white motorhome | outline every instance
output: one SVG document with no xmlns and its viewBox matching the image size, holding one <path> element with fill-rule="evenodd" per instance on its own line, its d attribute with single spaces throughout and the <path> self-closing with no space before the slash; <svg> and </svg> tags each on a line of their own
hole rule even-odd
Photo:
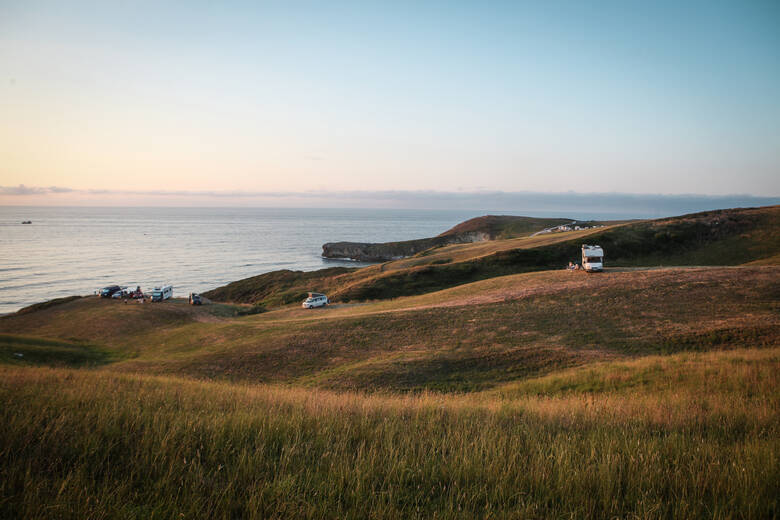
<svg viewBox="0 0 780 520">
<path fill-rule="evenodd" d="M 173 291 L 172 286 L 168 285 L 161 287 L 156 287 L 152 290 L 151 295 L 151 299 L 153 302 L 162 301 L 166 300 L 172 297 Z"/>
<path fill-rule="evenodd" d="M 317 293 L 308 293 L 308 297 L 306 299 L 302 304 L 302 308 L 308 309 L 328 305 L 329 301 L 325 294 Z"/>
<path fill-rule="evenodd" d="M 588 272 L 603 271 L 603 260 L 604 254 L 603 250 L 600 246 L 583 244 L 582 247 L 582 268 Z"/>
</svg>

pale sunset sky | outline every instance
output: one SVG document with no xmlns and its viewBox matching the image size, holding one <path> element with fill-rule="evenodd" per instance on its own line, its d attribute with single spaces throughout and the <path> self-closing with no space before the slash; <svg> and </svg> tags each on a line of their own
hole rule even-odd
<svg viewBox="0 0 780 520">
<path fill-rule="evenodd" d="M 483 192 L 604 193 L 780 196 L 780 1 L 642 1 L 460 2 L 456 1 L 256 2 L 149 2 L 0 0 L 0 204 L 77 203 L 89 199 L 162 193 L 172 197 L 253 196 L 267 192 Z"/>
</svg>

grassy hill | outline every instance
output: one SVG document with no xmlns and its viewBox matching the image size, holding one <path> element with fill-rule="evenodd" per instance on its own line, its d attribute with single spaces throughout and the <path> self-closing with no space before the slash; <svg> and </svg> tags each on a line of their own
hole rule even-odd
<svg viewBox="0 0 780 520">
<path fill-rule="evenodd" d="M 730 269 L 671 269 L 610 272 L 599 276 L 561 270 L 521 274 L 489 279 L 438 292 L 363 305 L 345 305 L 310 311 L 296 306 L 247 317 L 225 317 L 218 307 L 192 308 L 182 301 L 140 305 L 88 297 L 31 313 L 0 318 L 0 333 L 25 337 L 36 336 L 50 340 L 87 343 L 121 358 L 111 365 L 112 369 L 208 378 L 303 385 L 335 389 L 409 391 L 471 391 L 592 361 L 729 346 L 766 347 L 777 343 L 780 290 L 775 267 L 746 267 Z"/>
<path fill-rule="evenodd" d="M 323 288 L 335 285 L 339 276 L 357 270 L 353 268 L 336 267 L 309 272 L 285 270 L 275 271 L 233 282 L 225 286 L 204 293 L 205 296 L 216 301 L 224 301 L 244 303 L 251 303 L 270 307 L 283 305 L 302 301 L 309 291 L 314 291 L 309 287 Z"/>
<path fill-rule="evenodd" d="M 0 318 L 0 518 L 475 518 L 775 518 L 780 512 L 777 485 L 780 475 L 780 266 L 770 264 L 777 256 L 776 207 L 618 225 L 587 231 L 445 246 L 419 256 L 360 269 L 304 273 L 281 272 L 242 281 L 230 289 L 249 302 L 266 302 L 266 313 L 247 303 L 190 306 L 182 299 L 143 305 L 93 297 L 60 299 Z M 605 244 L 611 268 L 602 274 L 541 269 L 584 240 Z M 322 282 L 353 301 L 307 311 L 294 304 L 299 287 Z M 660 268 L 635 264 L 654 261 L 697 264 L 717 261 L 750 265 Z M 359 295 L 386 283 L 377 299 L 355 303 L 349 290 Z"/>
<path fill-rule="evenodd" d="M 573 219 L 561 218 L 539 218 L 520 216 L 498 215 L 488 215 L 467 220 L 442 233 L 438 236 L 455 236 L 472 233 L 482 234 L 489 240 L 493 240 L 515 238 L 529 235 L 535 232 L 556 226 L 573 223 Z"/>
<path fill-rule="evenodd" d="M 441 247 L 453 244 L 466 244 L 479 241 L 521 237 L 550 227 L 571 223 L 572 219 L 550 218 L 538 218 L 519 216 L 499 216 L 489 215 L 468 220 L 434 237 L 403 241 L 380 243 L 339 242 L 323 244 L 323 256 L 329 258 L 346 258 L 363 261 L 385 261 L 412 256 L 435 247 Z"/>
<path fill-rule="evenodd" d="M 424 293 L 492 277 L 525 272 L 561 268 L 570 261 L 578 260 L 582 242 L 597 243 L 604 247 L 607 266 L 630 266 L 738 265 L 752 262 L 773 265 L 780 254 L 780 206 L 762 208 L 721 210 L 656 220 L 613 224 L 606 227 L 582 231 L 463 244 L 452 244 L 426 250 L 411 258 L 397 260 L 366 268 L 339 271 L 331 269 L 305 273 L 284 272 L 267 274 L 236 282 L 205 294 L 214 300 L 242 303 L 258 303 L 270 306 L 302 300 L 308 291 L 327 292 L 332 301 L 359 301 L 390 298 Z M 472 226 L 469 220 L 461 226 Z M 481 227 L 490 226 L 483 221 Z"/>
<path fill-rule="evenodd" d="M 242 518 L 473 518 L 477 517 L 586 518 L 772 518 L 778 514 L 778 378 L 780 355 L 777 349 L 678 354 L 626 362 L 610 362 L 566 372 L 570 386 L 549 375 L 489 394 L 471 395 L 370 396 L 261 385 L 236 385 L 100 371 L 0 368 L 0 474 L 0 516 L 7 518 L 169 518 L 177 517 Z"/>
<path fill-rule="evenodd" d="M 192 307 L 181 301 L 135 305 L 97 298 L 83 298 L 0 319 L 0 354 L 30 346 L 52 354 L 19 362 L 0 356 L 0 518 L 166 518 L 182 516 L 233 518 L 564 517 L 714 517 L 772 518 L 780 511 L 775 483 L 780 475 L 780 280 L 777 266 L 629 270 L 594 275 L 563 271 L 526 273 L 488 279 L 425 295 L 310 311 L 288 308 L 237 318 L 215 306 Z M 83 348 L 102 353 L 99 361 L 58 357 L 62 350 Z"/>
<path fill-rule="evenodd" d="M 583 237 L 592 231 L 570 233 L 462 244 L 448 245 L 427 250 L 413 257 L 383 263 L 362 268 L 331 268 L 308 272 L 283 270 L 263 274 L 234 282 L 203 294 L 214 301 L 262 305 L 266 307 L 272 307 L 302 300 L 308 292 L 327 292 L 333 302 L 342 299 L 338 293 L 354 286 L 358 287 L 372 284 L 377 280 L 428 266 L 467 262 L 500 251 L 521 248 L 531 248 L 571 239 L 573 235 Z"/>
</svg>

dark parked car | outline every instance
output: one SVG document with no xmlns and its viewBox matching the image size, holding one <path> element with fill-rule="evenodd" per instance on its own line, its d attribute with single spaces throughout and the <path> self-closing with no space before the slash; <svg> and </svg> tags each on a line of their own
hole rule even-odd
<svg viewBox="0 0 780 520">
<path fill-rule="evenodd" d="M 192 305 L 202 305 L 202 301 L 200 295 L 196 293 L 191 293 L 189 297 L 189 303 Z"/>
<path fill-rule="evenodd" d="M 114 285 L 113 286 L 109 286 L 102 288 L 100 292 L 100 296 L 106 298 L 110 298 L 114 295 L 113 294 L 121 290 L 120 286 Z"/>
</svg>

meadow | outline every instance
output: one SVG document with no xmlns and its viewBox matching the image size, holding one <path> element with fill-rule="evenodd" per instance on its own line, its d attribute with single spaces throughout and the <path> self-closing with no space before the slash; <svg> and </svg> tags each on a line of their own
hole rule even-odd
<svg viewBox="0 0 780 520">
<path fill-rule="evenodd" d="M 727 267 L 618 267 L 601 274 L 541 269 L 486 277 L 439 290 L 389 297 L 337 303 L 323 309 L 305 310 L 296 305 L 221 302 L 194 308 L 181 299 L 152 305 L 83 296 L 45 302 L 0 319 L 0 518 L 734 518 L 759 519 L 780 517 L 780 283 L 775 250 L 766 245 L 747 265 Z M 494 252 L 483 255 L 485 244 L 458 246 L 470 262 L 493 262 L 496 254 L 520 254 L 497 241 Z M 293 289 L 283 274 L 261 277 L 266 296 Z M 404 263 L 427 259 L 420 255 L 385 267 L 391 273 L 415 272 Z M 560 237 L 542 237 L 541 248 L 557 246 Z M 358 283 L 366 283 L 381 266 L 371 266 Z M 722 248 L 708 242 L 697 258 Z M 355 277 L 364 269 L 339 271 L 335 276 Z"/>
<path fill-rule="evenodd" d="M 459 394 L 372 395 L 263 385 L 231 384 L 97 371 L 45 368 L 2 369 L 0 436 L 4 439 L 1 453 L 0 513 L 5 517 L 44 518 L 236 518 L 434 518 L 616 518 L 770 518 L 778 514 L 780 432 L 778 426 L 780 348 L 708 353 L 688 353 L 575 369 L 563 375 L 532 379 L 485 393 Z"/>
</svg>

